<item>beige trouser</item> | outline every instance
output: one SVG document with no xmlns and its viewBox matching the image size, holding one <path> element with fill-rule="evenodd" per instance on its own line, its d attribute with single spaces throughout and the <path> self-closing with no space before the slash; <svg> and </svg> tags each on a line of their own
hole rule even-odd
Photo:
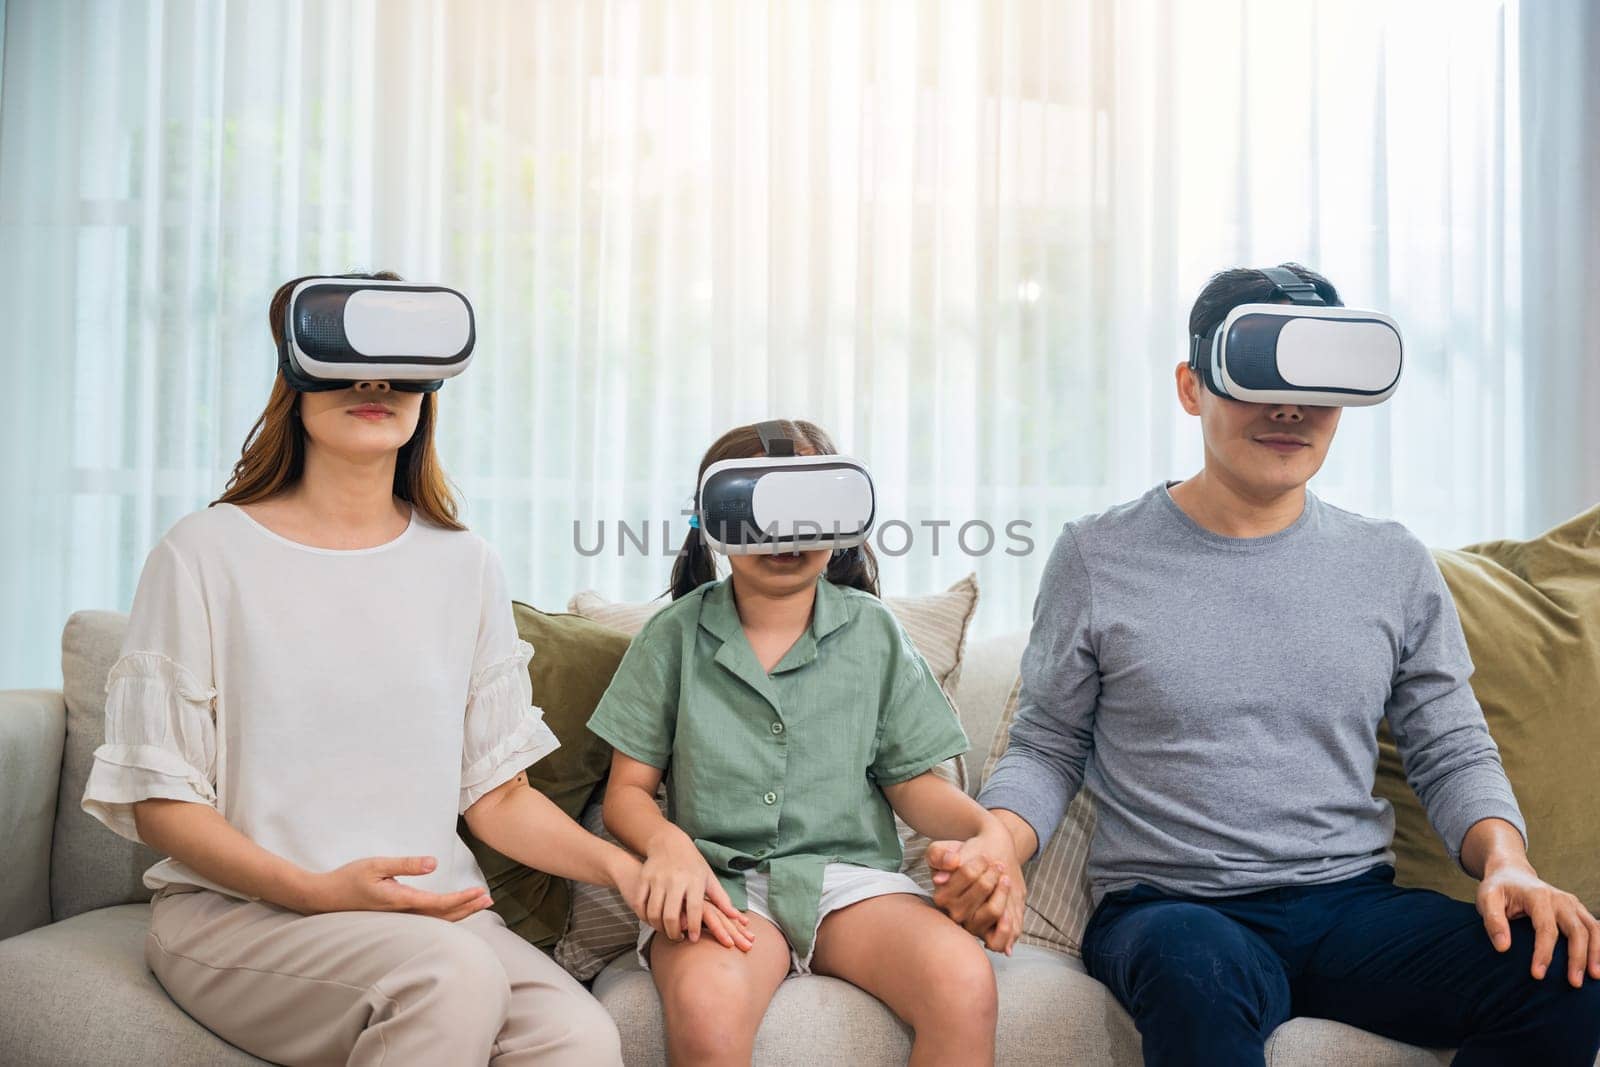
<svg viewBox="0 0 1600 1067">
<path fill-rule="evenodd" d="M 146 946 L 146 962 L 173 999 L 194 1018 L 231 1043 L 259 1057 L 284 1064 L 441 1065 L 573 1067 L 621 1063 L 618 1033 L 608 1012 L 554 961 L 507 929 L 499 916 L 487 910 L 455 923 L 415 915 L 373 912 L 343 912 L 309 916 L 204 890 L 169 888 L 156 894 Z"/>
</svg>

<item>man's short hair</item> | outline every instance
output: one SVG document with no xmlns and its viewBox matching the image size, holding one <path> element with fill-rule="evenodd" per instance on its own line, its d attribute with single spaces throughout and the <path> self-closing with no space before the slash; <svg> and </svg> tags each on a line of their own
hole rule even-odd
<svg viewBox="0 0 1600 1067">
<path fill-rule="evenodd" d="M 1258 268 L 1235 268 L 1216 273 L 1210 278 L 1193 305 L 1189 321 L 1190 336 L 1203 336 L 1223 321 L 1232 309 L 1242 304 L 1270 302 L 1278 295 L 1275 284 Z M 1279 265 L 1313 285 L 1318 295 L 1328 306 L 1343 306 L 1336 289 L 1325 277 L 1296 263 L 1288 262 Z"/>
</svg>

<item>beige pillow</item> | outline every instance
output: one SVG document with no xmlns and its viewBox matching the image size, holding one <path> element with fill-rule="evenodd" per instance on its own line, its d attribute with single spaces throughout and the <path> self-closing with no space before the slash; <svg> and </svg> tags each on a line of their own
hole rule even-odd
<svg viewBox="0 0 1600 1067">
<path fill-rule="evenodd" d="M 638 920 L 617 890 L 573 881 L 566 929 L 554 950 L 554 959 L 579 981 L 589 981 L 611 961 L 635 947 L 639 928 Z M 932 892 L 931 873 L 925 859 L 931 839 L 916 833 L 897 817 L 895 822 L 904 853 L 901 870 L 927 891 Z M 601 795 L 583 811 L 580 822 L 585 829 L 611 843 L 619 843 L 603 826 Z M 951 759 L 933 769 L 936 774 L 964 790 L 965 781 L 960 759 Z M 665 815 L 665 788 L 656 797 Z"/>
<path fill-rule="evenodd" d="M 979 599 L 979 592 L 975 574 L 970 574 L 943 592 L 919 597 L 888 597 L 884 600 L 926 661 L 944 691 L 953 698 L 959 680 L 968 629 Z M 651 616 L 671 602 L 666 597 L 642 603 L 610 602 L 592 589 L 573 595 L 568 605 L 568 611 L 632 635 L 637 633 Z"/>
<path fill-rule="evenodd" d="M 1528 541 L 1496 541 L 1458 550 L 1434 550 L 1434 557 L 1451 592 L 1475 667 L 1471 682 L 1527 825 L 1529 858 L 1543 879 L 1577 896 L 1592 909 L 1600 909 L 1600 853 L 1595 834 L 1600 821 L 1600 792 L 1593 787 L 1596 754 L 1600 752 L 1600 551 L 1600 505 Z M 1396 883 L 1436 890 L 1468 902 L 1475 900 L 1476 886 L 1449 857 L 1408 783 L 1390 732 L 1380 733 L 1380 757 L 1374 793 L 1394 805 Z"/>
<path fill-rule="evenodd" d="M 1087 790 L 1080 789 L 1045 849 L 1024 867 L 1028 890 L 1023 931 L 1018 941 L 1080 957 L 1083 933 L 1094 909 L 1086 869 L 1088 851 L 1095 824 L 1095 804 Z M 1021 684 L 1020 676 L 1014 683 L 980 778 L 985 783 L 1008 746 L 1010 728 L 1019 701 Z"/>
</svg>

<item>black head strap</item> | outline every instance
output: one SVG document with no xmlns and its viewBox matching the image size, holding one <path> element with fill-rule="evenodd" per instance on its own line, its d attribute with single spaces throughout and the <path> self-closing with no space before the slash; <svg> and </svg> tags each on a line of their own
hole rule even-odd
<svg viewBox="0 0 1600 1067">
<path fill-rule="evenodd" d="M 1325 302 L 1317 292 L 1314 285 L 1285 267 L 1260 268 L 1261 274 L 1274 285 L 1275 289 L 1294 304 L 1324 306 Z"/>
<path fill-rule="evenodd" d="M 761 440 L 765 453 L 769 457 L 785 457 L 795 455 L 795 443 L 780 420 L 768 420 L 757 423 L 755 428 Z"/>
</svg>

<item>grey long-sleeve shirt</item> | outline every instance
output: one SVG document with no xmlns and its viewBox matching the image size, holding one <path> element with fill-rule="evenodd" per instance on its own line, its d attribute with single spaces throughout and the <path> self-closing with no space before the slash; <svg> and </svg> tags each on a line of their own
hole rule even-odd
<svg viewBox="0 0 1600 1067">
<path fill-rule="evenodd" d="M 1067 525 L 1051 553 L 1036 602 L 1031 637 L 1022 660 L 1022 688 L 1007 750 L 978 798 L 986 807 L 1010 809 L 1030 823 L 1043 848 L 1080 786 L 1090 789 L 1098 810 L 1087 863 L 1094 897 L 1141 882 L 1176 894 L 1229 895 L 1268 887 L 1340 880 L 1392 859 L 1393 812 L 1373 795 L 1379 718 L 1387 717 L 1411 785 L 1454 858 L 1473 822 L 1495 816 L 1526 829 L 1468 679 L 1473 667 L 1451 597 L 1428 550 L 1400 524 L 1359 517 L 1308 494 L 1301 518 L 1278 534 L 1246 539 L 1224 537 L 1193 523 L 1161 484 L 1135 501 Z"/>
</svg>

